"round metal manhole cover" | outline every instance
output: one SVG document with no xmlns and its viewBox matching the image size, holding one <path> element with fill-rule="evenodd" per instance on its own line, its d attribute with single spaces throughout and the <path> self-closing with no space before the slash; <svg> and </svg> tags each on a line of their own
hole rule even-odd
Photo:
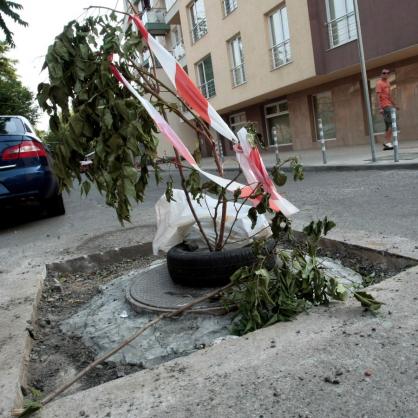
<svg viewBox="0 0 418 418">
<path fill-rule="evenodd" d="M 213 288 L 192 288 L 179 285 L 173 282 L 168 271 L 166 261 L 143 270 L 139 271 L 137 275 L 133 277 L 131 284 L 128 288 L 126 296 L 128 301 L 135 311 L 148 310 L 162 312 L 171 312 L 176 310 L 198 298 L 214 290 Z M 223 307 L 218 299 L 210 299 L 197 304 L 189 312 L 212 313 L 224 313 Z"/>
</svg>

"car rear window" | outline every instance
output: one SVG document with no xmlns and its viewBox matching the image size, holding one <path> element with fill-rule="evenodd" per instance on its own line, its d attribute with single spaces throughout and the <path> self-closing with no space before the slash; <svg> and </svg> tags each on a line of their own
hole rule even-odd
<svg viewBox="0 0 418 418">
<path fill-rule="evenodd" d="M 23 124 L 21 120 L 19 118 L 13 117 L 0 117 L 0 135 L 20 135 L 25 133 L 25 129 Z"/>
</svg>

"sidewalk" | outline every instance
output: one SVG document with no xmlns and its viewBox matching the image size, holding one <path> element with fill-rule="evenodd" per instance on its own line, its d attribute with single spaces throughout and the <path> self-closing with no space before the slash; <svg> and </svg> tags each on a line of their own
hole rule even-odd
<svg viewBox="0 0 418 418">
<path fill-rule="evenodd" d="M 323 164 L 321 149 L 309 150 L 289 151 L 281 152 L 279 148 L 279 156 L 282 161 L 291 157 L 298 156 L 307 171 L 344 170 L 356 170 L 360 169 L 364 170 L 375 169 L 379 170 L 390 169 L 418 169 L 418 140 L 400 143 L 399 152 L 399 162 L 394 163 L 394 151 L 383 151 L 381 144 L 376 144 L 376 156 L 377 160 L 374 164 L 371 160 L 371 150 L 369 145 L 358 145 L 347 147 L 339 147 L 327 149 L 326 153 L 327 159 L 327 164 Z M 263 152 L 262 157 L 267 168 L 273 167 L 276 162 L 276 157 L 273 148 L 271 152 Z M 212 157 L 202 158 L 200 165 L 202 169 L 207 170 L 215 169 L 216 168 Z M 232 156 L 226 156 L 224 163 L 225 170 L 230 170 L 237 167 L 236 159 Z"/>
</svg>

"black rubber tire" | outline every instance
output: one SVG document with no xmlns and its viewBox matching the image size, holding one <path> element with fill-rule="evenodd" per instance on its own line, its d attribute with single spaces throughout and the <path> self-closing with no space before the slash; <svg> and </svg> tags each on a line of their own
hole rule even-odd
<svg viewBox="0 0 418 418">
<path fill-rule="evenodd" d="M 199 250 L 191 252 L 185 244 L 180 244 L 168 250 L 167 257 L 167 265 L 170 276 L 174 282 L 183 285 L 193 287 L 211 287 L 224 286 L 230 282 L 230 278 L 235 271 L 244 266 L 250 266 L 254 264 L 256 259 L 251 246 L 217 252 L 212 252 Z M 271 270 L 276 264 L 274 254 L 267 261 L 266 267 Z M 274 245 L 274 241 L 268 241 L 266 250 L 271 251 Z"/>
<path fill-rule="evenodd" d="M 48 216 L 54 217 L 55 216 L 60 216 L 65 214 L 65 208 L 62 196 L 61 194 L 58 194 L 44 201 L 44 206 L 47 212 Z"/>
</svg>

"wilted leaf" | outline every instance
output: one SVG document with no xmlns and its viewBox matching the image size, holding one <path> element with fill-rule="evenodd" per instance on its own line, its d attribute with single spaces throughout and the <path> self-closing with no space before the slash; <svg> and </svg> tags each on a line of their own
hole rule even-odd
<svg viewBox="0 0 418 418">
<path fill-rule="evenodd" d="M 374 312 L 380 309 L 380 307 L 385 303 L 377 301 L 373 296 L 366 292 L 362 291 L 358 291 L 354 293 L 354 297 L 360 302 L 362 306 Z"/>
</svg>

